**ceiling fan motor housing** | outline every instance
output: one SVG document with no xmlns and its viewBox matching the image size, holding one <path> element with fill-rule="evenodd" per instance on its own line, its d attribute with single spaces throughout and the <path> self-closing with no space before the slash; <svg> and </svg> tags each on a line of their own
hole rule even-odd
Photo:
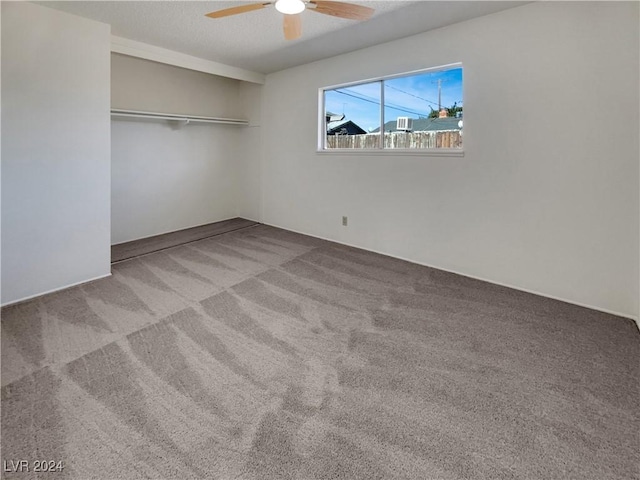
<svg viewBox="0 0 640 480">
<path fill-rule="evenodd" d="M 305 3 L 301 0 L 277 0 L 275 4 L 275 8 L 280 12 L 284 14 L 298 14 L 305 10 Z"/>
</svg>

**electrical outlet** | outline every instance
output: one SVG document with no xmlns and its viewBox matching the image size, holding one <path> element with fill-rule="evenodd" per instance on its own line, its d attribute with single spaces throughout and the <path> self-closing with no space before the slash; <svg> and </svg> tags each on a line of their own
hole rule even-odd
<svg viewBox="0 0 640 480">
<path fill-rule="evenodd" d="M 347 216 L 343 216 L 342 219 L 342 224 L 343 226 L 347 226 L 348 224 L 348 218 Z"/>
</svg>

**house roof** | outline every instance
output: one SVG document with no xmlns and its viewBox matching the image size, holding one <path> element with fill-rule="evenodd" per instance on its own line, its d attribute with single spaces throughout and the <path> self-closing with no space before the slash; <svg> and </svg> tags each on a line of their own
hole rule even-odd
<svg viewBox="0 0 640 480">
<path fill-rule="evenodd" d="M 350 120 L 342 120 L 338 121 L 330 122 L 327 125 L 327 134 L 330 135 L 334 134 L 344 128 L 350 135 L 359 134 L 363 134 L 367 133 L 366 131 L 352 121 Z"/>
<path fill-rule="evenodd" d="M 412 131 L 433 131 L 456 130 L 461 130 L 457 123 L 463 118 L 451 117 L 446 117 L 444 118 L 414 118 Z M 397 124 L 395 119 L 384 123 L 384 131 L 391 132 L 399 131 L 396 129 Z M 379 127 L 372 132 L 379 132 Z"/>
</svg>

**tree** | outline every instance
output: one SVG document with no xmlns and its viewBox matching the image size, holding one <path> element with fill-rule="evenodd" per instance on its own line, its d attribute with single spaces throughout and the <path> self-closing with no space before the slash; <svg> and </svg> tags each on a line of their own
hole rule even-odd
<svg viewBox="0 0 640 480">
<path fill-rule="evenodd" d="M 457 113 L 463 111 L 463 107 L 457 105 L 457 102 L 454 102 L 454 103 L 451 107 L 447 108 L 447 113 L 449 117 L 456 117 Z"/>
<path fill-rule="evenodd" d="M 463 107 L 457 105 L 457 102 L 453 102 L 455 103 L 450 107 L 444 107 L 444 110 L 448 111 L 447 112 L 447 116 L 450 117 L 456 117 L 457 113 L 463 111 Z M 434 110 L 431 106 L 431 110 L 429 114 L 428 118 L 438 118 L 439 116 L 439 110 Z"/>
</svg>

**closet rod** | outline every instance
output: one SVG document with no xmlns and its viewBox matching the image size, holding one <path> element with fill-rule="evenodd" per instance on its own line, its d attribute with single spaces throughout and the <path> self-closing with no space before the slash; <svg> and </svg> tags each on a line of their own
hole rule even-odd
<svg viewBox="0 0 640 480">
<path fill-rule="evenodd" d="M 248 125 L 248 121 L 243 119 L 239 119 L 211 117 L 171 114 L 154 112 L 141 111 L 117 109 L 111 109 L 111 117 L 124 117 L 154 119 L 179 121 L 187 123 L 204 123 L 225 124 L 245 126 Z"/>
</svg>

